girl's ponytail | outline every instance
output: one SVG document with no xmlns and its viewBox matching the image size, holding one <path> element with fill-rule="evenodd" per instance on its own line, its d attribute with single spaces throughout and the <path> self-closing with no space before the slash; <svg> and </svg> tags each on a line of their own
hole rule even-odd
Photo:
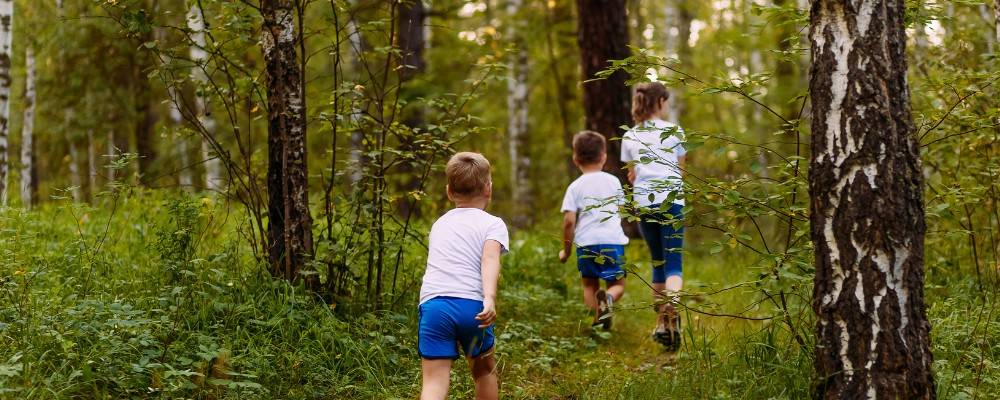
<svg viewBox="0 0 1000 400">
<path fill-rule="evenodd" d="M 643 122 L 652 118 L 659 110 L 661 100 L 668 100 L 669 94 L 664 85 L 658 82 L 648 82 L 636 85 L 632 100 L 632 107 L 631 112 L 635 124 Z"/>
</svg>

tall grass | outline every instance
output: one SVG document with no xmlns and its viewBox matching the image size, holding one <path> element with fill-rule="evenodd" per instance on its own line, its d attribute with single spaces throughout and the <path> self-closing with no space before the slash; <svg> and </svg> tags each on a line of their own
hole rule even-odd
<svg viewBox="0 0 1000 400">
<path fill-rule="evenodd" d="M 415 287 L 422 271 L 422 257 L 408 256 L 400 276 L 399 304 L 390 312 L 360 314 L 350 293 L 328 300 L 271 277 L 256 263 L 239 233 L 239 217 L 213 199 L 139 191 L 114 206 L 52 204 L 30 212 L 6 208 L 0 218 L 0 398 L 292 398 L 413 398 L 419 387 L 419 359 L 416 352 Z M 515 232 L 511 253 L 505 257 L 500 296 L 497 355 L 505 398 L 649 399 L 688 398 L 798 399 L 809 396 L 813 342 L 800 347 L 783 322 L 765 318 L 775 313 L 767 303 L 760 303 L 760 290 L 751 283 L 761 274 L 739 253 L 710 254 L 696 231 L 689 235 L 685 265 L 686 287 L 685 346 L 675 357 L 664 353 L 647 338 L 653 323 L 650 295 L 642 280 L 648 275 L 643 245 L 637 241 L 628 247 L 628 257 L 635 262 L 611 333 L 590 330 L 590 316 L 580 301 L 578 274 L 572 260 L 564 265 L 556 262 L 557 228 L 552 220 L 530 231 Z M 942 398 L 987 398 L 1000 391 L 1000 318 L 992 299 L 980 297 L 974 276 L 936 264 L 928 265 L 928 292 L 938 388 Z M 473 387 L 463 361 L 458 361 L 453 375 L 452 398 L 471 398 Z M 803 333 L 813 332 L 807 312 L 794 322 Z M 414 241 L 411 255 L 424 252 Z"/>
</svg>

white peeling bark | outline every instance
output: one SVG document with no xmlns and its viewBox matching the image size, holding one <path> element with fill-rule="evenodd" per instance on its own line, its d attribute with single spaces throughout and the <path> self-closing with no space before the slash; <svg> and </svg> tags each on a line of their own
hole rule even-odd
<svg viewBox="0 0 1000 400">
<path fill-rule="evenodd" d="M 191 36 L 193 44 L 190 49 L 190 56 L 195 65 L 192 72 L 192 77 L 197 86 L 195 99 L 196 117 L 209 137 L 214 138 L 216 130 L 216 122 L 211 113 L 211 108 L 206 94 L 208 82 L 207 67 L 208 54 L 206 50 L 207 43 L 206 36 L 206 25 L 203 11 L 198 2 L 193 3 L 187 15 L 188 28 L 192 31 Z M 213 155 L 212 143 L 207 139 L 203 139 L 201 145 L 202 156 L 205 160 L 205 189 L 212 191 L 218 191 L 223 190 L 224 185 L 221 162 L 217 154 Z"/>
<path fill-rule="evenodd" d="M 11 59 L 12 27 L 14 8 L 13 0 L 0 0 L 0 206 L 6 206 L 8 193 L 9 150 L 8 145 L 11 81 Z"/>
<path fill-rule="evenodd" d="M 519 210 L 515 214 L 515 226 L 525 226 L 528 222 L 529 208 L 532 203 L 531 183 L 528 178 L 530 167 L 528 127 L 528 58 L 522 31 L 524 27 L 521 16 L 522 0 L 509 0 L 506 9 L 508 19 L 507 36 L 515 48 L 510 55 L 507 84 L 508 142 L 511 167 L 512 197 Z"/>
<path fill-rule="evenodd" d="M 813 392 L 815 398 L 933 398 L 934 390 L 928 328 L 923 297 L 923 242 L 925 229 L 918 141 L 915 137 L 908 96 L 903 0 L 814 0 L 810 15 L 812 62 L 810 93 L 813 110 L 810 175 L 810 214 L 816 266 L 812 307 L 817 317 L 816 373 L 819 378 Z"/>
<path fill-rule="evenodd" d="M 34 171 L 33 135 L 36 93 L 35 84 L 36 65 L 33 47 L 28 46 L 26 50 L 26 59 L 25 63 L 26 75 L 22 132 L 21 155 L 21 185 L 20 190 L 23 207 L 30 208 L 33 203 L 35 169 Z"/>
</svg>

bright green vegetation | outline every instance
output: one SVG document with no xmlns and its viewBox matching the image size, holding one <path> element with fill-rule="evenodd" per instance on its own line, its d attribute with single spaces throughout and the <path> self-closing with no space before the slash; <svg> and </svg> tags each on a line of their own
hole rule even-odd
<svg viewBox="0 0 1000 400">
<path fill-rule="evenodd" d="M 366 313 L 348 297 L 327 301 L 272 277 L 256 263 L 238 232 L 241 219 L 212 199 L 139 192 L 98 209 L 57 203 L 29 212 L 9 208 L 0 217 L 0 283 L 0 398 L 413 398 L 419 386 L 419 360 L 415 350 L 415 305 L 423 257 L 415 257 L 400 271 L 401 293 L 395 312 Z M 498 328 L 501 389 L 506 398 L 609 399 L 714 398 L 802 398 L 808 396 L 813 342 L 800 349 L 782 323 L 686 313 L 685 348 L 671 358 L 648 339 L 654 319 L 643 283 L 632 275 L 610 334 L 589 330 L 590 317 L 581 304 L 575 265 L 556 262 L 556 221 L 551 220 L 530 232 L 514 232 L 511 254 L 504 258 Z M 938 391 L 942 398 L 981 398 L 1000 389 L 1000 316 L 992 299 L 984 305 L 974 277 L 929 261 L 928 286 Z M 755 279 L 761 271 L 749 267 L 736 251 L 711 254 L 697 230 L 688 235 L 687 289 L 693 293 L 709 293 Z M 761 299 L 760 291 L 752 284 L 714 294 L 693 295 L 686 304 L 701 312 L 759 317 L 775 315 L 771 306 L 747 307 Z M 453 375 L 452 398 L 469 398 L 473 386 L 461 360 Z M 645 246 L 637 239 L 628 249 L 631 260 L 644 260 Z M 805 312 L 796 327 L 807 334 L 813 328 Z M 809 298 L 808 287 L 790 293 Z"/>
</svg>

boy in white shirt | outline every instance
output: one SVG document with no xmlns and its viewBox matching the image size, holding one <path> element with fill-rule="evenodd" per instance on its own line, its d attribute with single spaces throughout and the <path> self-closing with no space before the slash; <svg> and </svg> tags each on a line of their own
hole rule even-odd
<svg viewBox="0 0 1000 400">
<path fill-rule="evenodd" d="M 493 326 L 497 316 L 495 304 L 500 267 L 499 256 L 507 251 L 509 242 L 507 228 L 502 220 L 484 211 L 491 201 L 492 187 L 489 161 L 478 153 L 462 152 L 451 157 L 446 166 L 448 199 L 455 203 L 455 208 L 447 212 L 434 223 L 430 233 L 427 265 L 421 286 L 419 311 L 418 351 L 422 358 L 422 400 L 439 400 L 447 397 L 452 362 L 459 357 L 459 346 L 468 359 L 475 383 L 477 399 L 498 399 L 498 382 L 493 353 L 494 339 Z"/>
<path fill-rule="evenodd" d="M 577 265 L 582 277 L 584 303 L 595 312 L 593 326 L 602 325 L 606 329 L 610 329 L 613 301 L 621 299 L 625 289 L 623 264 L 624 260 L 624 246 L 629 242 L 622 229 L 619 213 L 619 204 L 623 194 L 620 182 L 615 176 L 602 171 L 607 158 L 605 138 L 601 134 L 591 131 L 582 131 L 573 137 L 573 161 L 583 174 L 569 185 L 561 207 L 564 214 L 563 229 L 563 248 L 559 254 L 560 262 L 566 262 L 575 242 L 577 246 Z M 607 291 L 600 289 L 600 280 L 605 280 Z"/>
</svg>

